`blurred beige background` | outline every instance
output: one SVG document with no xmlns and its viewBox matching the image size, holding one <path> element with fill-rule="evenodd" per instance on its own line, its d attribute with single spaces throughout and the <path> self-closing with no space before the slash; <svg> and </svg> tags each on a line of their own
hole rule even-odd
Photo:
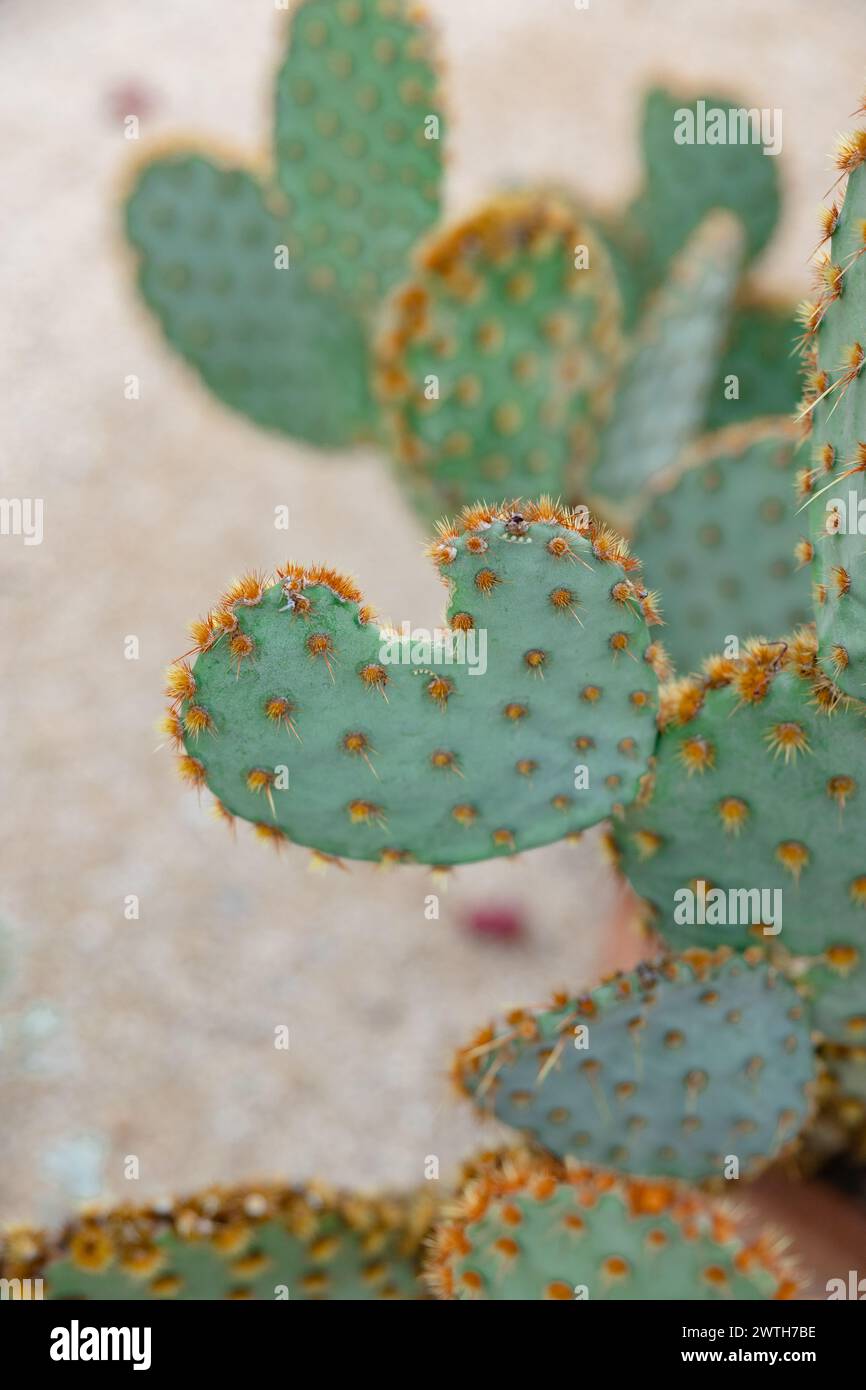
<svg viewBox="0 0 866 1390">
<path fill-rule="evenodd" d="M 303 850 L 276 857 L 241 828 L 236 845 L 175 779 L 168 752 L 154 755 L 163 666 L 186 647 L 185 628 L 242 568 L 327 559 L 356 576 L 381 613 L 433 626 L 443 594 L 420 550 L 422 538 L 377 456 L 328 457 L 263 434 L 220 408 L 168 351 L 135 303 L 117 232 L 117 196 L 126 162 L 142 148 L 123 139 L 122 114 L 141 108 L 143 141 L 175 132 L 217 137 L 253 152 L 268 140 L 268 93 L 282 21 L 271 0 L 87 0 L 3 0 L 0 15 L 3 204 L 2 495 L 45 498 L 44 544 L 0 537 L 2 795 L 0 814 L 0 1219 L 57 1220 L 79 1196 L 149 1197 L 214 1181 L 265 1175 L 407 1185 L 420 1180 L 425 1154 L 439 1154 L 444 1175 L 479 1135 L 470 1113 L 451 1096 L 446 1073 L 452 1048 L 505 1003 L 535 1001 L 557 985 L 589 985 L 614 946 L 615 889 L 592 836 L 512 863 L 462 869 L 443 896 L 440 921 L 424 920 L 424 894 L 438 890 L 423 870 L 310 875 Z M 636 121 L 641 90 L 658 75 L 723 89 L 784 113 L 785 224 L 761 266 L 763 284 L 798 297 L 805 292 L 817 208 L 832 179 L 829 151 L 860 99 L 866 65 L 866 8 L 855 0 L 592 0 L 584 12 L 570 0 L 430 0 L 440 30 L 453 118 L 448 189 L 449 213 L 465 209 L 504 179 L 564 177 L 602 203 L 624 200 L 637 174 Z M 527 914 L 528 934 L 512 946 L 482 940 L 464 930 L 461 915 L 477 903 L 509 902 Z M 272 525 L 277 503 L 291 506 L 289 543 Z M 124 895 L 140 895 L 140 921 L 124 920 Z M 273 1028 L 290 1026 L 291 1051 L 274 1050 Z M 141 400 L 124 400 L 126 374 L 141 377 Z M 123 1158 L 139 1156 L 139 1183 L 124 1180 Z M 123 659 L 127 634 L 140 638 L 141 660 Z"/>
</svg>

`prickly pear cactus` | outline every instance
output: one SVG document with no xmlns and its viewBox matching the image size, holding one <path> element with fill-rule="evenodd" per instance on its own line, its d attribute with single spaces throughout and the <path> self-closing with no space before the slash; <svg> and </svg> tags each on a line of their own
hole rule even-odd
<svg viewBox="0 0 866 1390">
<path fill-rule="evenodd" d="M 846 693 L 862 702 L 866 697 L 866 487 L 866 382 L 862 376 L 865 358 L 862 316 L 859 307 L 866 292 L 866 167 L 866 131 L 860 131 L 842 141 L 837 157 L 840 178 L 847 174 L 847 186 L 824 216 L 824 230 L 831 248 L 820 256 L 817 269 L 818 297 L 803 308 L 806 381 L 803 420 L 811 428 L 812 464 L 802 475 L 803 506 L 808 510 L 812 543 L 814 589 L 820 660 Z"/>
<path fill-rule="evenodd" d="M 409 248 L 437 220 L 442 140 L 431 38 L 423 21 L 411 16 L 405 0 L 301 0 L 292 16 L 288 50 L 276 80 L 273 166 L 260 176 L 207 153 L 179 150 L 147 161 L 137 175 L 125 205 L 127 237 L 137 255 L 139 288 L 170 342 L 219 398 L 257 423 L 324 447 L 373 437 L 377 419 L 368 390 L 369 367 L 366 340 L 372 308 L 404 272 Z"/>
<path fill-rule="evenodd" d="M 560 1158 L 569 1156 L 643 1175 L 661 1174 L 694 1180 L 722 1179 L 734 1155 L 739 1176 L 750 1176 L 788 1145 L 809 1117 L 815 1081 L 815 1063 L 804 1006 L 793 987 L 767 963 L 758 947 L 737 955 L 723 948 L 713 952 L 695 950 L 615 976 L 584 996 L 557 997 L 547 1010 L 514 1010 L 502 1024 L 484 1030 L 456 1059 L 456 1076 L 463 1089 L 484 1109 Z"/>
<path fill-rule="evenodd" d="M 170 671 L 169 731 L 185 746 L 179 769 L 194 786 L 208 785 L 226 814 L 250 819 L 268 840 L 293 840 L 333 857 L 446 865 L 516 852 L 565 837 L 604 818 L 633 797 L 653 746 L 656 672 L 664 670 L 664 655 L 647 630 L 658 614 L 624 542 L 590 520 L 542 500 L 521 510 L 476 506 L 441 532 L 430 553 L 450 591 L 449 630 L 438 651 L 434 634 L 404 635 L 377 626 L 354 584 L 329 570 L 286 566 L 272 582 L 253 574 L 235 585 L 194 633 L 198 655 L 193 669 L 184 661 Z"/>
<path fill-rule="evenodd" d="M 173 1204 L 140 1208 L 122 1207 L 108 1213 L 88 1215 L 70 1224 L 57 1238 L 20 1228 L 0 1237 L 0 1274 L 5 1278 L 42 1278 L 45 1299 L 141 1300 L 163 1298 L 186 1300 L 254 1299 L 304 1301 L 418 1299 L 425 1297 L 418 1276 L 422 1244 L 434 1214 L 428 1197 L 372 1199 L 307 1189 L 264 1186 L 239 1189 L 214 1189 Z"/>
<path fill-rule="evenodd" d="M 814 632 L 808 628 L 782 641 L 750 641 L 739 659 L 710 658 L 700 678 L 676 681 L 663 688 L 660 700 L 660 736 L 654 768 L 644 782 L 640 796 L 611 831 L 622 867 L 667 941 L 679 950 L 692 945 L 744 947 L 756 940 L 771 945 L 776 957 L 801 976 L 816 1028 L 832 1041 L 856 1041 L 866 1026 L 866 969 L 863 952 L 866 899 L 866 851 L 855 829 L 866 776 L 866 747 L 863 716 L 849 705 L 816 663 Z"/>
<path fill-rule="evenodd" d="M 768 632 L 789 631 L 810 617 L 810 584 L 807 566 L 797 567 L 795 552 L 802 532 L 792 485 L 797 464 L 795 426 L 784 419 L 768 419 L 730 428 L 706 438 L 686 454 L 675 468 L 655 481 L 635 532 L 635 545 L 648 574 L 665 595 L 665 645 L 678 671 L 695 671 L 706 656 L 723 647 L 728 637 L 749 631 L 757 614 Z"/>
<path fill-rule="evenodd" d="M 708 217 L 672 265 L 667 280 L 645 313 L 632 343 L 616 393 L 615 406 L 596 455 L 589 480 L 589 491 L 617 516 L 634 516 L 640 493 L 652 479 L 675 464 L 682 450 L 700 428 L 726 329 L 741 264 L 743 233 L 731 215 L 719 212 Z"/>
<path fill-rule="evenodd" d="M 767 1233 L 746 1241 L 726 1207 L 673 1180 L 623 1178 L 608 1170 L 586 1166 L 565 1167 L 519 1154 L 487 1169 L 467 1184 L 451 1220 L 438 1227 L 426 1275 L 436 1295 L 445 1300 L 540 1301 L 778 1299 L 795 1298 L 799 1285 L 795 1269 L 782 1255 L 778 1241 Z"/>
<path fill-rule="evenodd" d="M 572 495 L 609 407 L 620 359 L 619 306 L 609 263 L 598 237 L 554 194 L 520 193 L 499 196 L 465 221 L 435 234 L 416 254 L 416 272 L 392 297 L 377 343 L 377 387 L 389 424 L 393 452 L 401 482 L 409 487 L 423 513 L 437 517 L 479 497 Z"/>
<path fill-rule="evenodd" d="M 660 88 L 651 90 L 645 98 L 641 136 L 645 186 L 621 215 L 607 222 L 605 229 L 615 260 L 629 328 L 636 322 L 648 294 L 664 280 L 671 262 L 707 213 L 716 208 L 729 208 L 744 226 L 746 256 L 750 261 L 767 243 L 779 218 L 780 194 L 777 158 L 765 155 L 763 145 L 750 139 L 717 140 L 714 129 L 712 144 L 699 136 L 720 119 L 711 113 L 724 112 L 726 136 L 731 112 L 745 110 L 734 98 L 715 95 L 687 98 Z"/>
</svg>

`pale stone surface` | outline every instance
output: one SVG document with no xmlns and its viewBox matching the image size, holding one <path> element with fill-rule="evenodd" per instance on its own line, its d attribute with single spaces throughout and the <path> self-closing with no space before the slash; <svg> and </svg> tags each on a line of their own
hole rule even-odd
<svg viewBox="0 0 866 1390">
<path fill-rule="evenodd" d="M 158 103 L 145 135 L 190 131 L 253 151 L 267 140 L 267 88 L 280 20 L 271 4 L 218 0 L 99 0 L 49 7 L 9 0 L 0 9 L 3 144 L 5 327 L 0 344 L 4 495 L 45 498 L 45 539 L 41 548 L 0 540 L 0 624 L 3 662 L 0 914 L 9 929 L 13 973 L 0 997 L 0 1218 L 57 1219 L 78 1195 L 143 1196 L 264 1174 L 361 1184 L 418 1181 L 425 1154 L 439 1154 L 444 1174 L 480 1133 L 446 1081 L 451 1049 L 503 1004 L 539 1000 L 554 986 L 589 984 L 615 948 L 616 892 L 592 837 L 504 864 L 462 870 L 443 899 L 439 923 L 423 919 L 430 878 L 416 869 L 387 876 L 365 867 L 313 878 L 300 851 L 277 858 L 242 829 L 235 846 L 174 778 L 167 753 L 153 755 L 163 665 L 185 647 L 185 627 L 239 570 L 286 559 L 327 560 L 356 575 L 382 613 L 433 626 L 443 591 L 418 549 L 422 538 L 378 456 L 328 457 L 263 434 L 221 409 L 167 351 L 133 298 L 117 225 L 117 197 L 134 147 L 105 110 L 110 89 L 140 83 Z M 586 13 L 561 0 L 437 0 L 428 7 L 443 29 L 453 116 L 448 204 L 456 212 L 507 179 L 562 177 L 607 202 L 622 200 L 636 176 L 634 125 L 640 90 L 660 71 L 692 84 L 732 85 L 754 104 L 784 109 L 786 224 L 765 261 L 765 283 L 798 297 L 805 292 L 816 205 L 832 178 L 828 150 L 860 98 L 866 15 L 858 1 L 755 0 L 592 0 Z M 468 938 L 459 925 L 461 908 L 499 898 L 524 904 L 532 929 L 526 945 L 506 948 Z M 277 503 L 292 507 L 290 542 L 271 525 Z M 139 1184 L 124 1182 L 123 1159 L 133 1153 L 142 1163 Z M 123 399 L 125 374 L 141 376 L 141 401 Z M 124 920 L 124 895 L 141 897 L 140 921 Z M 125 635 L 140 637 L 141 660 L 123 660 Z M 291 1028 L 290 1053 L 273 1048 L 277 1024 Z"/>
</svg>

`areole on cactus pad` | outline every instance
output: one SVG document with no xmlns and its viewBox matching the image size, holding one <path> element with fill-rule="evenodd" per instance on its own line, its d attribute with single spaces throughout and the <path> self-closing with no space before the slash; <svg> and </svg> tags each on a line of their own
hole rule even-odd
<svg viewBox="0 0 866 1390">
<path fill-rule="evenodd" d="M 455 525 L 444 524 L 430 553 L 450 591 L 447 629 L 420 642 L 378 625 L 355 585 L 331 570 L 288 565 L 270 582 L 254 574 L 235 584 L 194 632 L 198 654 L 192 669 L 185 660 L 170 670 L 168 732 L 185 747 L 179 769 L 194 786 L 209 786 L 225 813 L 253 821 L 264 838 L 307 845 L 327 856 L 445 865 L 509 854 L 564 838 L 603 819 L 633 798 L 654 746 L 657 674 L 667 669 L 664 651 L 648 631 L 659 615 L 624 541 L 583 515 L 544 501 L 522 506 L 468 508 Z"/>
</svg>

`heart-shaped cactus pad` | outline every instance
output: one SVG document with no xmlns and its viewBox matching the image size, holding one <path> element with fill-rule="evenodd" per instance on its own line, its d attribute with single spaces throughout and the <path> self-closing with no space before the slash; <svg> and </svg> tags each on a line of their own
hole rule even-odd
<svg viewBox="0 0 866 1390">
<path fill-rule="evenodd" d="M 659 615 L 624 541 L 580 510 L 570 511 L 543 499 L 535 504 L 467 508 L 455 525 L 443 524 L 430 553 L 450 591 L 446 628 L 424 633 L 408 623 L 381 628 L 353 582 L 328 569 L 287 565 L 271 581 L 255 574 L 238 581 L 193 632 L 198 654 L 193 668 L 184 659 L 169 671 L 169 732 L 183 749 L 179 770 L 193 785 L 209 787 L 226 813 L 254 822 L 265 839 L 292 840 L 331 857 L 445 865 L 510 854 L 558 840 L 604 819 L 632 800 L 654 747 L 657 676 L 664 674 L 666 655 L 647 630 Z"/>
</svg>

